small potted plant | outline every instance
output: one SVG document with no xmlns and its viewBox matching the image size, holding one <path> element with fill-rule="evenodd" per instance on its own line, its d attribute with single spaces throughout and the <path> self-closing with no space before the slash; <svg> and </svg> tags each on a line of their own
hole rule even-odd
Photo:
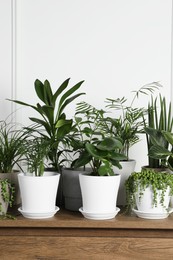
<svg viewBox="0 0 173 260">
<path fill-rule="evenodd" d="M 56 172 L 52 172 L 44 171 L 45 165 L 45 161 L 47 158 L 49 153 L 50 145 L 45 139 L 38 137 L 33 138 L 35 139 L 31 139 L 26 140 L 26 152 L 25 156 L 27 164 L 27 171 L 18 175 L 20 191 L 21 193 L 21 198 L 22 204 L 19 210 L 23 215 L 24 217 L 29 218 L 37 219 L 48 218 L 52 217 L 59 209 L 56 205 L 56 198 L 59 182 L 60 174 Z"/>
<path fill-rule="evenodd" d="M 121 142 L 119 138 L 112 137 L 108 137 L 104 127 L 105 121 L 103 115 L 104 114 L 102 110 L 98 110 L 89 104 L 85 102 L 78 103 L 77 109 L 76 116 L 78 116 L 78 121 L 80 129 L 80 133 L 83 137 L 78 141 L 81 145 L 81 149 L 79 157 L 75 160 L 74 165 L 76 167 L 88 166 L 90 169 L 90 173 L 79 174 L 79 180 L 81 189 L 82 197 L 82 206 L 79 211 L 87 218 L 92 219 L 109 219 L 115 217 L 119 210 L 116 206 L 116 202 L 120 180 L 120 175 L 116 175 L 112 169 L 113 165 L 115 165 L 120 168 L 121 166 L 119 161 L 125 159 L 125 155 L 124 155 L 116 151 L 122 147 Z M 80 113 L 81 119 L 79 116 Z"/>
<path fill-rule="evenodd" d="M 115 167 L 114 168 L 115 173 L 121 174 L 120 190 L 118 196 L 118 205 L 125 205 L 126 201 L 125 182 L 129 176 L 135 169 L 136 161 L 135 159 L 131 159 L 129 154 L 130 148 L 140 141 L 140 137 L 139 134 L 143 133 L 144 129 L 144 119 L 147 112 L 146 108 L 140 107 L 134 107 L 134 104 L 137 98 L 142 94 L 148 95 L 148 94 L 152 93 L 156 90 L 162 86 L 157 82 L 153 82 L 143 86 L 137 91 L 133 91 L 135 94 L 132 99 L 132 100 L 129 104 L 128 101 L 125 97 L 114 99 L 106 98 L 106 104 L 107 102 L 106 108 L 108 108 L 108 112 L 113 112 L 113 116 L 107 117 L 107 123 L 108 127 L 107 132 L 109 132 L 111 136 L 115 136 L 121 138 L 123 144 L 121 150 L 118 151 L 126 155 L 126 159 L 120 162 L 123 168 L 119 169 Z"/>
<path fill-rule="evenodd" d="M 142 217 L 140 218 L 157 219 L 166 218 L 171 212 L 169 206 L 170 201 L 170 197 L 173 193 L 173 175 L 168 172 L 157 172 L 152 169 L 146 168 L 141 170 L 141 172 L 133 172 L 129 177 L 126 182 L 127 204 L 127 208 L 133 210 L 137 216 Z"/>
<path fill-rule="evenodd" d="M 91 142 L 92 138 L 100 138 L 103 131 L 100 126 L 102 122 L 103 116 L 103 111 L 97 109 L 89 104 L 85 102 L 81 102 L 77 104 L 75 116 L 73 120 L 74 124 L 72 130 L 69 135 L 66 144 L 66 159 L 65 163 L 66 163 L 62 169 L 62 181 L 63 187 L 64 205 L 66 209 L 74 211 L 78 211 L 82 204 L 82 197 L 81 190 L 79 182 L 79 173 L 91 172 L 91 169 L 88 164 L 88 157 L 85 152 L 85 145 L 87 142 Z"/>
</svg>

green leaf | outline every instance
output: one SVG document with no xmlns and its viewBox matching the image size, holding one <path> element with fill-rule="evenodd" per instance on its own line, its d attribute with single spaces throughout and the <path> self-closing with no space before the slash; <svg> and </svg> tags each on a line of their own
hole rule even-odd
<svg viewBox="0 0 173 260">
<path fill-rule="evenodd" d="M 55 126 L 57 128 L 59 128 L 65 125 L 70 124 L 71 125 L 72 124 L 72 120 L 71 120 L 62 119 L 58 120 Z"/>
<path fill-rule="evenodd" d="M 154 147 L 153 145 L 149 151 L 149 156 L 156 159 L 166 159 L 166 157 L 172 154 L 172 153 L 163 147 L 156 145 L 154 145 Z"/>
<path fill-rule="evenodd" d="M 106 138 L 97 145 L 97 147 L 99 150 L 103 150 L 110 151 L 117 149 L 117 148 L 120 149 L 122 148 L 122 143 L 117 139 L 109 137 L 110 138 Z"/>
<path fill-rule="evenodd" d="M 172 145 L 173 145 L 173 134 L 171 132 L 163 131 L 162 132 L 162 133 L 165 138 L 168 142 L 169 143 Z"/>
<path fill-rule="evenodd" d="M 108 153 L 106 151 L 102 151 L 97 149 L 96 148 L 93 144 L 89 143 L 86 143 L 85 146 L 87 150 L 90 155 L 97 159 L 102 159 L 102 158 L 107 156 Z"/>
<path fill-rule="evenodd" d="M 69 78 L 65 80 L 60 86 L 54 94 L 52 100 L 54 104 L 55 104 L 57 97 L 67 88 L 70 78 Z"/>
</svg>

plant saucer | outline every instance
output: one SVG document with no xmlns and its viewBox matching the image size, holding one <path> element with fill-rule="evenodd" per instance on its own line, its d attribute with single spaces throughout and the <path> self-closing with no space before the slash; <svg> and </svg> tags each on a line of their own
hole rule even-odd
<svg viewBox="0 0 173 260">
<path fill-rule="evenodd" d="M 18 211 L 26 218 L 35 219 L 41 219 L 50 218 L 54 216 L 59 210 L 60 208 L 56 206 L 55 209 L 55 210 L 48 212 L 39 212 L 41 213 L 37 212 L 38 213 L 27 212 L 23 210 L 22 210 L 21 206 L 19 209 L 18 207 Z"/>
<path fill-rule="evenodd" d="M 79 207 L 79 210 L 85 218 L 95 220 L 102 220 L 111 219 L 115 217 L 118 213 L 120 210 L 120 208 L 116 207 L 116 210 L 114 212 L 110 213 L 91 213 L 83 211 L 83 210 L 82 206 L 80 209 Z"/>
<path fill-rule="evenodd" d="M 146 219 L 164 219 L 168 217 L 170 213 L 171 214 L 173 212 L 173 208 L 167 208 L 169 209 L 165 212 L 148 212 L 140 211 L 136 209 L 132 209 L 132 210 L 138 217 Z"/>
</svg>

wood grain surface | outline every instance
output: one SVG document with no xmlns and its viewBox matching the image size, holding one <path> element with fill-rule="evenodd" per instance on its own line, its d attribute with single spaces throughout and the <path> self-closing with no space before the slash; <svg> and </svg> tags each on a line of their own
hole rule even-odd
<svg viewBox="0 0 173 260">
<path fill-rule="evenodd" d="M 173 259 L 173 216 L 170 215 L 167 219 L 159 220 L 147 220 L 138 218 L 134 216 L 128 216 L 120 214 L 115 218 L 111 220 L 100 221 L 86 220 L 81 214 L 63 210 L 60 210 L 53 218 L 45 220 L 30 220 L 18 215 L 16 220 L 0 220 L 0 259 L 4 260 L 19 259 L 70 259 L 81 260 L 86 259 L 93 260 L 102 259 L 106 260 L 113 259 L 121 260 L 126 259 L 132 260 L 139 259 L 150 259 L 154 260 L 161 259 Z"/>
</svg>

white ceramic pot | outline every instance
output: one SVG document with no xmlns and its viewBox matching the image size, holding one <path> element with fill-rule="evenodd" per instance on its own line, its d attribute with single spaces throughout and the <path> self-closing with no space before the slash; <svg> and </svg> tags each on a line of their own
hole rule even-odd
<svg viewBox="0 0 173 260">
<path fill-rule="evenodd" d="M 159 190 L 158 189 L 157 196 L 157 206 L 154 206 L 153 208 L 153 191 L 151 187 L 152 186 L 148 186 L 144 191 L 142 191 L 143 194 L 141 198 L 140 197 L 140 188 L 138 191 L 135 195 L 137 209 L 142 212 L 153 213 L 160 213 L 167 212 L 168 207 L 169 209 L 170 198 L 170 194 L 169 196 L 170 190 L 170 188 L 168 187 L 165 193 L 164 198 L 164 202 L 162 206 L 160 202 L 161 195 L 161 191 Z"/>
<path fill-rule="evenodd" d="M 117 205 L 120 206 L 125 206 L 126 204 L 126 192 L 125 183 L 128 178 L 135 169 L 136 161 L 134 160 L 130 160 L 128 161 L 121 161 L 120 163 L 122 167 L 122 169 L 120 169 L 114 166 L 113 169 L 115 174 L 120 174 L 121 176 L 120 185 L 117 200 Z"/>
<path fill-rule="evenodd" d="M 95 213 L 99 214 L 112 213 L 116 211 L 116 207 L 117 197 L 120 181 L 120 175 L 110 176 L 92 176 L 88 174 L 80 174 L 79 177 L 80 184 L 82 196 L 83 207 L 83 211 L 87 213 Z"/>
<path fill-rule="evenodd" d="M 18 176 L 22 205 L 20 209 L 19 207 L 19 211 L 26 217 L 33 218 L 45 218 L 53 216 L 56 212 L 57 211 L 56 202 L 56 198 L 58 187 L 60 175 L 59 173 L 49 172 L 45 172 L 43 176 L 38 177 L 25 175 L 21 172 Z"/>
</svg>

